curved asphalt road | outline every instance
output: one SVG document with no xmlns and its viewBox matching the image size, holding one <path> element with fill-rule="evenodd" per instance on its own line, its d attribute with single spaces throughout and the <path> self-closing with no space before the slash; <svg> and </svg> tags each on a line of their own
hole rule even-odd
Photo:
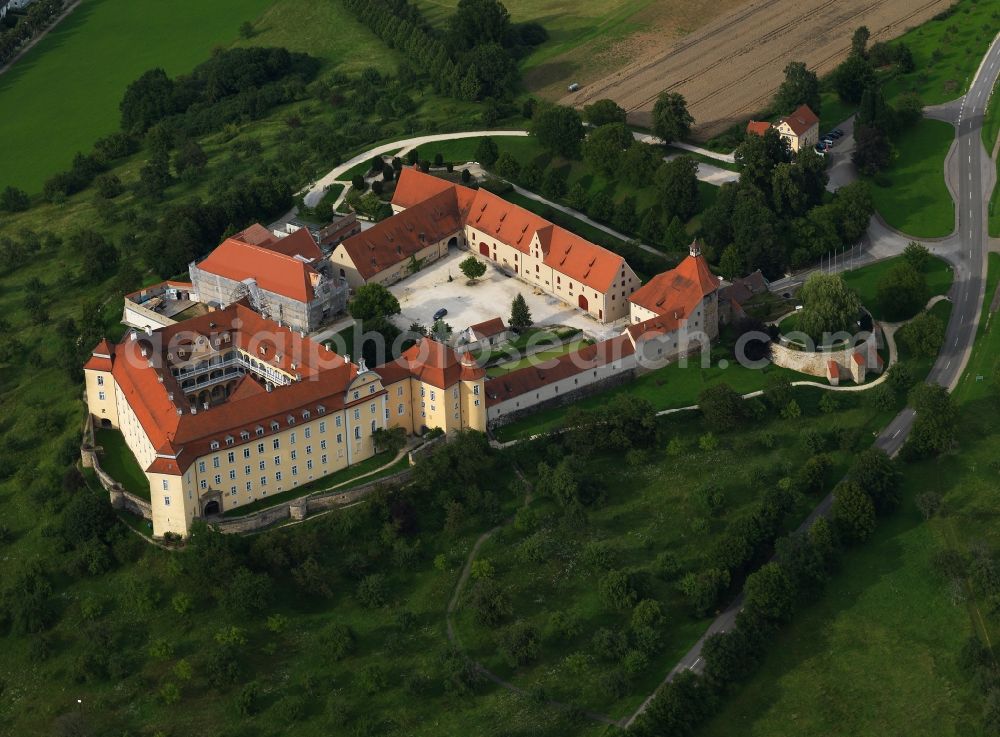
<svg viewBox="0 0 1000 737">
<path fill-rule="evenodd" d="M 951 389 L 955 388 L 967 363 L 976 335 L 985 286 L 987 239 L 986 205 L 991 195 L 995 178 L 995 166 L 983 146 L 980 132 L 986 107 L 1000 71 L 1000 34 L 985 56 L 967 94 L 962 98 L 928 111 L 930 116 L 950 122 L 957 128 L 956 140 L 946 163 L 946 174 L 952 194 L 956 198 L 957 232 L 953 247 L 940 255 L 951 263 L 954 269 L 954 282 L 950 293 L 953 309 L 946 332 L 945 344 L 926 380 Z M 668 675 L 664 682 L 669 682 L 685 669 L 700 673 L 705 667 L 701 652 L 705 640 L 713 634 L 731 629 L 742 606 L 743 592 L 713 621 L 706 632 Z M 911 408 L 900 412 L 876 439 L 875 446 L 893 455 L 899 451 L 911 430 L 915 414 Z M 834 501 L 831 493 L 821 501 L 799 528 L 804 531 L 820 516 L 827 516 Z M 628 727 L 652 700 L 652 693 L 633 715 L 620 723 Z"/>
</svg>

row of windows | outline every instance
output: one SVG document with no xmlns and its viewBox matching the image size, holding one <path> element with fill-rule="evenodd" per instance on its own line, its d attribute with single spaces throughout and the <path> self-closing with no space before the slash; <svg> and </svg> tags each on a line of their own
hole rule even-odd
<svg viewBox="0 0 1000 737">
<path fill-rule="evenodd" d="M 240 432 L 240 439 L 243 441 L 250 439 L 251 435 L 247 429 Z M 270 424 L 270 430 L 275 431 L 280 430 L 280 423 L 273 419 Z M 263 436 L 265 432 L 265 428 L 259 424 L 255 429 L 256 436 Z M 231 446 L 235 444 L 235 438 L 232 436 L 226 436 L 225 441 L 227 446 Z M 287 416 L 286 420 L 289 425 L 294 425 L 296 421 L 295 416 L 291 414 Z M 303 420 L 310 420 L 311 414 L 310 410 L 303 410 L 302 414 Z M 217 441 L 213 441 L 210 446 L 212 450 L 218 449 L 221 444 Z M 319 405 L 316 410 L 320 415 L 325 414 L 325 407 Z M 324 421 L 319 423 L 320 432 L 325 432 L 326 423 Z M 338 427 L 343 423 L 339 414 L 335 420 Z M 305 428 L 306 437 L 309 437 L 312 428 Z M 292 433 L 293 438 L 296 434 Z"/>
</svg>

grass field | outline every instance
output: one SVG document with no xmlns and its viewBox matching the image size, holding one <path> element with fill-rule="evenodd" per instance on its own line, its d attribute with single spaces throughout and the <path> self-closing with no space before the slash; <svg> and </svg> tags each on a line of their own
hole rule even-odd
<svg viewBox="0 0 1000 737">
<path fill-rule="evenodd" d="M 954 127 L 947 123 L 925 118 L 911 128 L 903 132 L 895 143 L 896 157 L 884 174 L 888 187 L 872 183 L 872 194 L 877 210 L 889 225 L 911 236 L 918 238 L 944 237 L 950 234 L 955 226 L 954 204 L 944 180 L 944 162 L 954 138 Z"/>
<path fill-rule="evenodd" d="M 1000 355 L 1000 332 L 986 314 L 1000 277 L 1000 255 L 990 254 L 990 269 L 977 342 L 964 377 L 953 395 L 960 411 L 958 452 L 905 467 L 903 507 L 880 525 L 872 540 L 844 556 L 839 571 L 818 602 L 802 611 L 772 645 L 760 671 L 738 691 L 699 735 L 717 737 L 738 733 L 753 737 L 777 734 L 793 737 L 821 734 L 901 734 L 930 737 L 978 734 L 983 698 L 974 691 L 968 675 L 959 671 L 956 659 L 964 638 L 976 630 L 995 643 L 999 623 L 974 596 L 964 603 L 949 594 L 948 583 L 931 562 L 945 548 L 965 552 L 973 542 L 998 549 L 996 473 L 992 463 L 1000 449 L 995 426 L 995 387 L 975 377 L 987 376 Z M 914 496 L 927 490 L 941 494 L 946 512 L 924 523 L 915 507 Z"/>
<path fill-rule="evenodd" d="M 120 431 L 114 430 L 97 428 L 95 432 L 95 443 L 103 449 L 99 459 L 102 469 L 118 482 L 128 491 L 144 499 L 150 499 L 150 490 L 148 480 L 131 451 L 127 446 Z"/>
<path fill-rule="evenodd" d="M 750 505 L 761 497 L 763 489 L 747 482 L 754 468 L 779 473 L 796 468 L 811 455 L 802 441 L 803 434 L 817 422 L 819 390 L 798 389 L 795 397 L 805 409 L 802 418 L 789 422 L 773 416 L 721 437 L 719 450 L 700 451 L 696 441 L 706 427 L 692 415 L 661 418 L 661 438 L 675 438 L 684 450 L 673 456 L 656 447 L 634 463 L 624 463 L 619 453 L 599 453 L 582 460 L 584 478 L 600 479 L 608 491 L 600 503 L 587 509 L 587 523 L 578 528 L 558 522 L 563 513 L 551 500 L 541 499 L 533 504 L 538 524 L 506 529 L 483 546 L 477 558 L 494 564 L 497 580 L 510 593 L 515 615 L 544 631 L 556 611 L 576 618 L 580 630 L 569 638 L 546 637 L 538 662 L 515 670 L 497 656 L 491 631 L 475 625 L 468 613 L 461 613 L 457 621 L 462 640 L 471 654 L 499 674 L 525 689 L 542 691 L 551 697 L 619 718 L 634 709 L 704 630 L 706 620 L 693 615 L 674 583 L 687 571 L 699 571 L 714 540 L 748 514 Z M 661 646 L 648 665 L 631 675 L 627 696 L 616 696 L 602 686 L 601 675 L 614 668 L 597 655 L 590 641 L 598 628 L 626 629 L 630 612 L 609 611 L 602 603 L 595 584 L 609 568 L 630 571 L 642 597 L 656 599 L 663 608 L 666 623 L 659 629 Z M 846 398 L 837 417 L 837 427 L 856 429 L 864 437 L 887 418 L 858 396 Z M 708 516 L 698 501 L 698 490 L 708 485 L 718 486 L 725 497 L 722 514 Z M 680 572 L 667 580 L 655 574 L 651 562 L 664 550 L 675 556 Z M 835 449 L 830 481 L 846 471 L 853 453 Z M 801 496 L 785 522 L 793 527 L 815 501 Z M 762 433 L 774 433 L 775 443 L 771 450 L 759 444 Z M 530 549 L 542 558 L 528 567 L 523 561 Z M 593 556 L 594 547 L 604 552 Z"/>
<path fill-rule="evenodd" d="M 884 89 L 887 99 L 891 102 L 901 93 L 914 91 L 926 105 L 943 103 L 961 96 L 968 88 L 986 50 L 1000 28 L 1000 14 L 993 3 L 976 0 L 961 0 L 953 6 L 949 15 L 941 20 L 931 20 L 909 31 L 892 43 L 906 43 L 913 53 L 915 68 L 913 72 L 896 75 L 886 81 Z"/>
<path fill-rule="evenodd" d="M 18 113 L 0 116 L 0 189 L 11 184 L 36 193 L 46 178 L 68 167 L 75 151 L 88 151 L 96 139 L 118 129 L 118 104 L 127 84 L 149 68 L 162 67 L 171 75 L 187 71 L 205 59 L 214 46 L 227 44 L 236 38 L 238 25 L 262 12 L 273 0 L 216 0 L 210 3 L 187 0 L 165 3 L 142 0 L 86 0 L 7 73 L 0 77 L 0 109 Z"/>
<path fill-rule="evenodd" d="M 1000 81 L 991 93 L 991 95 L 983 121 L 981 133 L 984 145 L 988 154 L 992 155 L 996 146 L 997 140 L 1000 133 L 1000 98 L 997 93 L 1000 88 Z"/>
<path fill-rule="evenodd" d="M 514 361 L 498 364 L 487 369 L 487 375 L 492 377 L 504 375 L 525 366 L 538 364 L 580 349 L 591 343 L 587 340 L 575 340 L 551 349 L 541 351 Z"/>
<path fill-rule="evenodd" d="M 878 284 L 885 274 L 901 261 L 902 257 L 894 257 L 857 269 L 844 272 L 843 277 L 846 284 L 858 294 L 863 304 L 877 320 L 882 317 L 882 307 L 877 298 Z M 952 268 L 942 259 L 932 256 L 923 272 L 928 284 L 930 296 L 945 294 L 949 291 L 953 278 Z"/>
</svg>

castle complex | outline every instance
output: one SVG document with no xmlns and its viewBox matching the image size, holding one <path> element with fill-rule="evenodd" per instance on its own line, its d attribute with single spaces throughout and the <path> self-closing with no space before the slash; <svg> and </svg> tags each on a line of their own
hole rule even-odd
<svg viewBox="0 0 1000 737">
<path fill-rule="evenodd" d="M 258 225 L 227 239 L 204 260 L 191 266 L 192 283 L 166 282 L 126 296 L 125 322 L 133 326 L 116 345 L 102 340 L 85 366 L 88 407 L 96 427 L 119 429 L 149 481 L 154 535 L 187 534 L 193 519 L 215 515 L 301 487 L 374 456 L 380 431 L 398 427 L 415 436 L 435 427 L 446 433 L 466 429 L 482 431 L 545 405 L 664 364 L 710 344 L 734 306 L 720 303 L 718 282 L 695 243 L 682 263 L 642 284 L 624 259 L 484 190 L 474 190 L 407 169 L 401 173 L 392 203 L 395 215 L 337 244 L 325 257 L 305 228 L 280 238 Z M 376 368 L 337 354 L 305 334 L 346 304 L 348 285 L 397 282 L 410 274 L 412 261 L 429 262 L 445 256 L 451 248 L 468 248 L 537 290 L 574 307 L 602 324 L 619 323 L 622 331 L 613 337 L 490 379 L 468 352 L 425 337 L 397 357 Z M 490 336 L 507 334 L 501 319 L 461 331 L 490 346 Z"/>
</svg>

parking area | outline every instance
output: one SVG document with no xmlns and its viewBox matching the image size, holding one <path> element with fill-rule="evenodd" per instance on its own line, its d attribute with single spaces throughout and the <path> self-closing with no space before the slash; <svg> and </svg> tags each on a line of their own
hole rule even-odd
<svg viewBox="0 0 1000 737">
<path fill-rule="evenodd" d="M 415 321 L 429 328 L 433 323 L 433 314 L 442 307 L 449 312 L 444 319 L 456 333 L 471 325 L 499 316 L 508 322 L 512 300 L 520 293 L 524 296 L 536 325 L 564 325 L 578 328 L 599 341 L 620 333 L 624 326 L 624 320 L 619 324 L 605 325 L 556 298 L 534 290 L 531 286 L 511 276 L 506 276 L 490 263 L 485 275 L 473 285 L 469 285 L 458 264 L 470 255 L 469 251 L 455 249 L 445 258 L 429 265 L 417 273 L 390 287 L 400 303 L 402 313 L 395 319 L 398 326 L 404 329 Z"/>
</svg>

